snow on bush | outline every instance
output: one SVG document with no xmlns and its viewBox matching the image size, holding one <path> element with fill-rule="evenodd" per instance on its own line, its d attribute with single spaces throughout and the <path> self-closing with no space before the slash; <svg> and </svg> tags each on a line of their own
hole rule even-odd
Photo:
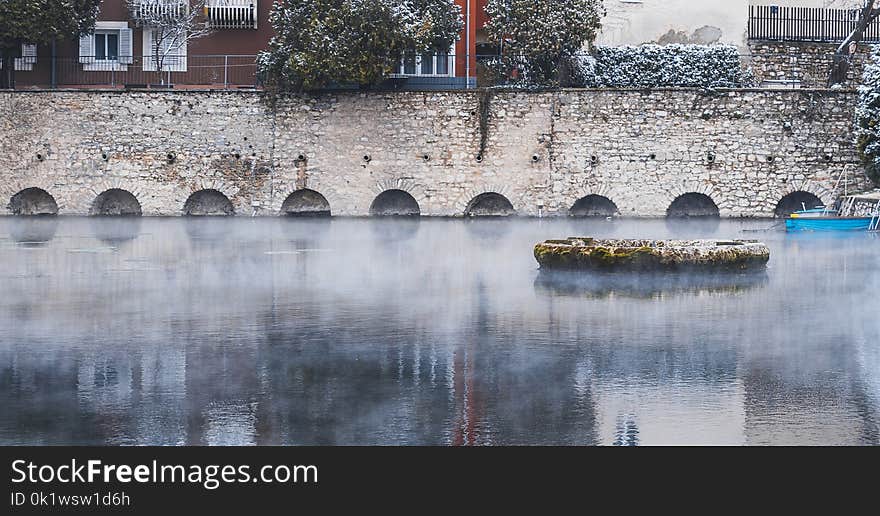
<svg viewBox="0 0 880 516">
<path fill-rule="evenodd" d="M 484 62 L 491 73 L 492 84 L 523 88 L 536 88 L 559 85 L 563 86 L 597 88 L 659 88 L 663 87 L 730 88 L 751 86 L 754 81 L 750 70 L 742 65 L 738 50 L 735 46 L 715 45 L 711 46 L 695 45 L 642 45 L 644 46 L 595 47 L 592 54 L 580 53 L 563 58 L 553 71 L 556 80 L 548 81 L 543 65 L 535 66 L 535 56 L 513 55 L 500 56 Z M 540 55 L 538 61 L 545 62 Z"/>
<path fill-rule="evenodd" d="M 859 96 L 856 111 L 856 125 L 857 147 L 862 159 L 868 177 L 877 184 L 880 184 L 880 45 L 872 48 L 872 60 L 864 67 L 862 84 L 859 88 Z"/>
<path fill-rule="evenodd" d="M 704 46 L 700 45 L 644 45 L 640 46 L 600 47 L 595 48 L 592 78 L 586 69 L 572 76 L 583 78 L 583 82 L 576 85 L 587 87 L 628 88 L 684 87 L 714 88 L 723 87 L 742 87 L 751 85 L 751 74 L 742 65 L 737 47 L 725 45 Z"/>
<path fill-rule="evenodd" d="M 452 43 L 456 41 L 463 26 L 461 8 L 452 0 L 276 0 L 268 18 L 276 34 L 270 41 L 268 50 L 259 54 L 257 64 L 261 79 L 269 90 L 302 90 L 319 89 L 328 85 L 351 83 L 365 85 L 377 84 L 395 71 L 404 55 L 428 52 L 447 52 Z"/>
</svg>

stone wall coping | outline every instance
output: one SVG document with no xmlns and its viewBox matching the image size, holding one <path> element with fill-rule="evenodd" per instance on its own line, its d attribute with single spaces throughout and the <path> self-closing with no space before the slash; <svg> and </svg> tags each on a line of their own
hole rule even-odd
<svg viewBox="0 0 880 516">
<path fill-rule="evenodd" d="M 710 89 L 690 87 L 672 87 L 670 88 L 566 88 L 547 90 L 529 90 L 513 88 L 488 88 L 408 91 L 379 91 L 333 90 L 285 95 L 289 97 L 339 95 L 363 95 L 367 94 L 384 95 L 392 94 L 396 95 L 435 94 L 442 93 L 449 94 L 470 95 L 486 91 L 508 94 L 526 94 L 541 95 L 564 92 L 625 93 L 662 93 L 666 92 L 699 93 L 711 92 L 724 93 L 766 93 L 775 95 L 796 93 L 805 94 L 823 93 L 828 94 L 851 94 L 859 92 L 854 88 L 793 88 L 789 89 L 771 88 L 720 88 Z M 121 94 L 140 93 L 189 95 L 209 93 L 219 93 L 239 95 L 253 95 L 260 96 L 266 93 L 262 90 L 198 89 L 163 90 L 159 89 L 90 89 L 61 88 L 57 89 L 0 89 L 0 93 L 29 94 L 62 93 L 99 94 Z"/>
</svg>

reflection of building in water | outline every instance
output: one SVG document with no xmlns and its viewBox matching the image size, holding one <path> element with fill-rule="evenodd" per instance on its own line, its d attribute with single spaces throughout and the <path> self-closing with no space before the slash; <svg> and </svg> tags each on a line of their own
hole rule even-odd
<svg viewBox="0 0 880 516">
<path fill-rule="evenodd" d="M 183 403 L 186 395 L 184 384 L 186 369 L 183 353 L 172 349 L 134 350 L 124 350 L 114 353 L 87 353 L 80 357 L 77 384 L 77 395 L 84 410 L 93 415 L 108 443 L 117 444 L 135 444 L 180 445 L 185 444 L 184 424 L 185 420 Z"/>
<path fill-rule="evenodd" d="M 857 363 L 862 353 L 849 344 L 828 341 L 818 349 L 804 342 L 805 353 L 791 353 L 774 368 L 761 367 L 757 362 L 749 368 L 745 380 L 746 438 L 749 445 L 795 445 L 806 442 L 831 443 L 838 445 L 880 445 L 880 412 L 878 408 L 878 393 L 867 380 L 876 376 L 876 369 L 865 369 L 866 364 Z"/>
<path fill-rule="evenodd" d="M 491 444 L 490 429 L 484 428 L 485 406 L 484 394 L 476 390 L 483 386 L 477 383 L 477 373 L 476 354 L 480 352 L 480 348 L 489 344 L 487 337 L 489 331 L 487 317 L 488 309 L 484 286 L 480 282 L 477 286 L 476 304 L 476 334 L 474 339 L 466 339 L 453 351 L 453 375 L 452 382 L 454 415 L 451 442 L 453 446 L 470 446 L 482 444 Z"/>
<path fill-rule="evenodd" d="M 643 445 L 701 445 L 743 443 L 744 408 L 742 390 L 734 383 L 714 382 L 709 376 L 712 365 L 696 362 L 691 370 L 686 357 L 673 358 L 646 351 L 642 360 L 630 355 L 625 360 L 634 359 L 641 363 L 628 372 L 617 356 L 604 364 L 609 370 L 597 372 L 594 388 L 594 396 L 599 423 L 598 428 L 601 443 L 619 446 Z M 669 363 L 669 359 L 682 361 L 678 365 Z M 686 370 L 674 371 L 682 366 Z M 615 373 L 623 376 L 614 379 Z M 703 381 L 694 381 L 702 376 Z"/>
<path fill-rule="evenodd" d="M 639 442 L 639 433 L 638 426 L 633 415 L 626 415 L 624 416 L 619 416 L 617 420 L 617 428 L 615 434 L 614 446 L 638 446 Z"/>
<path fill-rule="evenodd" d="M 13 218 L 9 218 L 7 222 L 11 238 L 16 242 L 24 246 L 41 246 L 46 244 L 54 238 L 58 229 L 59 221 L 57 217 L 17 217 Z"/>
<path fill-rule="evenodd" d="M 474 334 L 455 349 L 452 390 L 454 397 L 451 445 L 507 444 L 522 445 L 545 441 L 551 433 L 553 442 L 574 445 L 597 444 L 595 409 L 589 377 L 589 367 L 579 355 L 577 348 L 569 347 L 565 351 L 536 348 L 525 345 L 517 337 L 528 333 L 531 322 L 529 317 L 501 318 L 483 281 L 477 281 L 474 295 L 467 299 L 471 307 L 471 322 L 465 324 Z"/>
<path fill-rule="evenodd" d="M 85 220 L 72 237 L 64 220 L 55 240 L 42 249 L 0 246 L 6 318 L 0 329 L 0 442 L 112 444 L 558 444 L 877 443 L 880 354 L 875 345 L 878 327 L 869 305 L 862 317 L 853 307 L 871 299 L 853 288 L 853 278 L 873 297 L 873 256 L 862 238 L 852 245 L 841 273 L 840 242 L 817 254 L 817 240 L 779 243 L 802 246 L 779 254 L 769 285 L 737 291 L 649 297 L 568 295 L 565 285 L 543 292 L 535 288 L 533 258 L 519 251 L 538 238 L 510 238 L 472 252 L 475 239 L 463 223 L 423 221 L 413 239 L 398 246 L 376 241 L 366 223 L 337 221 L 323 237 L 315 225 L 294 234 L 274 224 L 272 239 L 247 221 L 223 223 L 233 233 L 223 246 L 193 245 L 180 222 L 145 220 L 141 236 L 111 252 L 92 252 L 97 244 Z M 855 300 L 838 308 L 818 299 Z M 828 324 L 831 314 L 847 324 Z"/>
</svg>

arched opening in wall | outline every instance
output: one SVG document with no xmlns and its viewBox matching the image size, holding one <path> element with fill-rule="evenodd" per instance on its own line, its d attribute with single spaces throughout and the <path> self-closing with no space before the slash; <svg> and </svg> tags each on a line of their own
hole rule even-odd
<svg viewBox="0 0 880 516">
<path fill-rule="evenodd" d="M 126 190 L 118 189 L 110 189 L 103 192 L 96 197 L 89 212 L 90 216 L 142 216 L 142 209 L 140 203 L 134 195 Z"/>
<path fill-rule="evenodd" d="M 58 215 L 58 207 L 54 198 L 47 192 L 39 188 L 27 188 L 13 195 L 8 206 L 9 211 L 14 215 L 29 216 L 37 216 Z"/>
<path fill-rule="evenodd" d="M 715 202 L 708 196 L 700 193 L 690 192 L 677 197 L 671 204 L 667 210 L 667 218 L 702 218 L 704 219 L 720 217 L 719 209 Z"/>
<path fill-rule="evenodd" d="M 387 190 L 375 198 L 370 208 L 370 215 L 375 216 L 414 217 L 420 216 L 420 208 L 415 198 L 410 194 L 402 190 Z"/>
<path fill-rule="evenodd" d="M 188 216 L 230 216 L 234 215 L 234 208 L 231 202 L 222 192 L 212 189 L 205 189 L 193 193 L 186 201 L 184 207 L 184 214 Z"/>
<path fill-rule="evenodd" d="M 775 209 L 775 216 L 779 218 L 785 218 L 795 212 L 803 210 L 816 208 L 825 206 L 820 198 L 811 193 L 803 191 L 797 191 L 788 194 L 780 200 Z"/>
<path fill-rule="evenodd" d="M 615 216 L 619 214 L 619 210 L 616 204 L 608 198 L 600 195 L 591 194 L 578 200 L 570 210 L 570 216 L 584 218 L 605 218 Z"/>
<path fill-rule="evenodd" d="M 511 202 L 503 195 L 493 192 L 487 192 L 479 195 L 470 201 L 465 211 L 465 215 L 469 217 L 507 217 L 515 214 L 514 208 Z"/>
<path fill-rule="evenodd" d="M 315 191 L 307 189 L 302 189 L 291 193 L 282 204 L 281 211 L 282 215 L 293 217 L 331 217 L 331 212 L 329 203 L 323 195 Z"/>
</svg>

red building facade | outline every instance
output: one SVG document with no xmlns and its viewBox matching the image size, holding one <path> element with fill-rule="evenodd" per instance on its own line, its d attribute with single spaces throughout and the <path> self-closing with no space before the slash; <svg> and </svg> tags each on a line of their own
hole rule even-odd
<svg viewBox="0 0 880 516">
<path fill-rule="evenodd" d="M 94 33 L 75 41 L 59 41 L 53 46 L 23 45 L 21 58 L 16 60 L 16 87 L 21 88 L 41 88 L 54 86 L 61 88 L 116 88 L 172 85 L 176 88 L 244 88 L 258 86 L 255 62 L 256 53 L 266 49 L 273 32 L 268 19 L 274 0 L 207 0 L 204 15 L 213 29 L 208 35 L 187 41 L 164 40 L 158 46 L 153 38 L 157 35 L 130 13 L 124 0 L 103 0 Z M 442 52 L 404 59 L 394 76 L 404 88 L 431 89 L 448 89 L 476 87 L 476 50 L 479 30 L 485 23 L 485 0 L 455 0 L 462 10 L 465 26 L 459 39 L 445 56 Z M 155 9 L 185 9 L 187 0 L 177 3 L 166 0 L 144 0 L 146 6 Z"/>
</svg>

